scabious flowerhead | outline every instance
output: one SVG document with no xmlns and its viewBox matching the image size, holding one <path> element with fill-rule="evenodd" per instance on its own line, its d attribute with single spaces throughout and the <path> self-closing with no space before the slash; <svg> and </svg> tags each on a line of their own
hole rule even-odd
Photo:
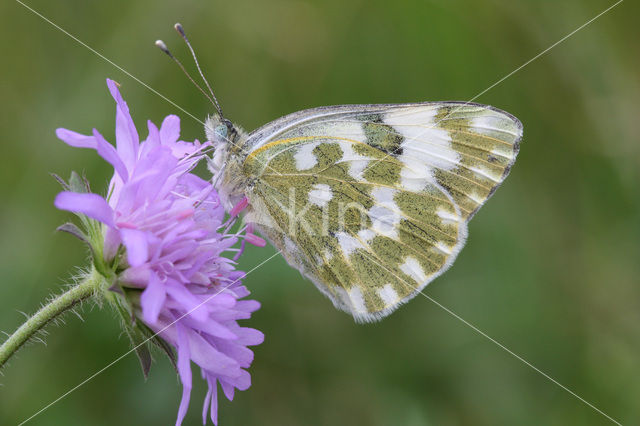
<svg viewBox="0 0 640 426">
<path fill-rule="evenodd" d="M 95 265 L 111 285 L 107 297 L 123 316 L 126 330 L 138 352 L 146 374 L 150 360 L 145 341 L 150 339 L 172 356 L 177 352 L 177 369 L 184 389 L 176 424 L 181 424 L 188 407 L 192 385 L 191 360 L 199 366 L 209 389 L 204 403 L 203 423 L 210 408 L 212 421 L 217 425 L 217 382 L 230 401 L 236 389 L 245 390 L 252 384 L 247 369 L 253 360 L 253 353 L 247 346 L 261 344 L 264 335 L 257 330 L 239 326 L 237 320 L 249 318 L 260 306 L 256 300 L 240 300 L 250 293 L 241 283 L 244 273 L 235 269 L 234 262 L 223 255 L 239 250 L 233 248 L 240 238 L 259 244 L 262 240 L 245 230 L 231 234 L 218 195 L 211 184 L 191 172 L 204 157 L 207 144 L 179 142 L 179 119 L 175 116 L 167 116 L 159 129 L 149 120 L 147 139 L 141 142 L 126 104 L 113 81 L 106 81 L 116 104 L 116 146 L 110 145 L 96 129 L 88 136 L 64 129 L 57 129 L 57 136 L 70 146 L 95 149 L 115 170 L 105 197 L 89 192 L 62 191 L 55 199 L 56 207 L 80 214 L 86 229 L 86 239 L 91 246 Z"/>
</svg>

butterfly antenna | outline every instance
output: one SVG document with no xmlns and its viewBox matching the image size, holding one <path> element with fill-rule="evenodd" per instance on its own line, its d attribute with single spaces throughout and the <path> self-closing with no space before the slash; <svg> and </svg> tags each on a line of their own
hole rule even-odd
<svg viewBox="0 0 640 426">
<path fill-rule="evenodd" d="M 214 93 L 209 83 L 205 77 L 200 67 L 194 50 L 191 45 L 181 24 L 177 23 L 173 26 L 185 42 L 189 49 L 191 53 L 194 60 L 195 64 L 202 79 L 206 85 L 213 100 L 215 107 L 219 114 L 222 119 L 223 117 L 222 110 Z"/>
<path fill-rule="evenodd" d="M 180 61 L 170 52 L 165 43 L 161 40 L 156 40 L 155 45 L 172 59 L 180 68 L 187 77 L 193 84 L 197 88 L 201 91 L 206 98 L 211 102 L 214 107 L 217 107 L 216 104 L 206 91 L 200 86 L 199 86 L 187 71 Z"/>
</svg>

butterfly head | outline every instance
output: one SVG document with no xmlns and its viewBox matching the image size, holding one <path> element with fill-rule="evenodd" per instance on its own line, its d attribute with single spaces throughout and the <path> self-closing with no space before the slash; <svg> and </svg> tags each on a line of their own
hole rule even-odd
<svg viewBox="0 0 640 426">
<path fill-rule="evenodd" d="M 244 131 L 229 120 L 217 114 L 214 114 L 207 117 L 205 121 L 205 131 L 207 139 L 212 143 L 216 151 L 225 151 L 229 152 L 239 150 L 239 147 L 244 137 Z"/>
<path fill-rule="evenodd" d="M 225 204 L 231 205 L 243 196 L 243 186 L 242 175 L 239 170 L 240 164 L 240 157 L 242 149 L 247 137 L 244 131 L 229 120 L 216 113 L 207 117 L 205 121 L 205 131 L 207 139 L 213 146 L 214 152 L 209 162 L 209 168 L 214 177 L 214 181 L 218 182 L 218 188 Z"/>
</svg>

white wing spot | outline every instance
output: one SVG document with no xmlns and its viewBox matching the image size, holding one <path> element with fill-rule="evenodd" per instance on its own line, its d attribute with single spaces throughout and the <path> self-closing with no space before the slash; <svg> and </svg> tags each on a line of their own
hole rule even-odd
<svg viewBox="0 0 640 426">
<path fill-rule="evenodd" d="M 402 187 L 410 191 L 421 191 L 430 183 L 434 183 L 434 178 L 429 167 L 415 162 L 416 161 L 409 161 L 401 157 L 400 160 L 404 163 L 400 173 Z"/>
<path fill-rule="evenodd" d="M 379 296 L 385 304 L 386 306 L 395 305 L 399 298 L 397 293 L 391 284 L 386 284 L 383 288 L 376 290 Z"/>
<path fill-rule="evenodd" d="M 324 257 L 327 262 L 331 260 L 333 257 L 333 252 L 331 250 L 327 249 L 325 249 L 324 252 Z"/>
<path fill-rule="evenodd" d="M 514 158 L 514 154 L 513 149 L 509 149 L 501 147 L 497 147 L 489 151 L 492 153 L 491 154 L 499 156 L 505 158 L 509 160 L 513 160 Z"/>
<path fill-rule="evenodd" d="M 296 170 L 307 170 L 313 168 L 317 163 L 317 159 L 313 151 L 318 145 L 318 143 L 310 143 L 308 144 L 303 144 L 299 147 L 294 155 L 294 159 L 296 163 Z"/>
<path fill-rule="evenodd" d="M 451 255 L 452 251 L 452 249 L 448 246 L 442 242 L 437 242 L 435 246 L 436 248 L 437 249 L 443 253 L 449 255 Z"/>
<path fill-rule="evenodd" d="M 394 202 L 394 197 L 398 190 L 391 188 L 379 186 L 373 188 L 371 195 L 374 202 L 373 206 L 368 210 L 368 215 L 371 220 L 373 231 L 381 235 L 396 239 L 398 236 L 398 228 L 401 218 L 399 206 Z"/>
<path fill-rule="evenodd" d="M 316 184 L 311 188 L 313 188 L 309 193 L 309 202 L 316 205 L 321 208 L 325 207 L 332 198 L 333 194 L 330 186 L 326 184 Z"/>
<path fill-rule="evenodd" d="M 484 197 L 483 197 L 479 195 L 475 192 L 472 192 L 468 194 L 467 193 L 467 197 L 473 201 L 478 204 L 482 204 L 485 200 Z"/>
<path fill-rule="evenodd" d="M 344 162 L 349 163 L 349 170 L 348 172 L 350 176 L 359 181 L 363 180 L 363 173 L 365 169 L 368 165 L 372 158 L 365 156 L 361 155 L 354 151 L 351 143 L 347 142 L 340 143 L 341 150 L 343 151 L 343 155 L 339 162 Z"/>
<path fill-rule="evenodd" d="M 424 271 L 419 263 L 415 258 L 411 257 L 407 257 L 404 264 L 400 265 L 400 270 L 410 277 L 415 281 L 420 284 L 424 283 L 426 281 L 427 277 L 424 272 Z"/>
<path fill-rule="evenodd" d="M 475 173 L 485 177 L 495 182 L 500 182 L 500 176 L 496 176 L 496 174 L 492 171 L 482 166 L 478 166 L 474 167 L 470 167 L 469 169 Z"/>
<path fill-rule="evenodd" d="M 473 118 L 470 123 L 472 130 L 476 133 L 483 135 L 495 137 L 497 133 L 504 133 L 509 134 L 515 137 L 520 137 L 522 133 L 520 129 L 516 125 L 513 120 L 503 115 L 499 115 L 495 112 L 491 111 L 485 111 L 484 115 L 480 115 Z"/>
<path fill-rule="evenodd" d="M 348 294 L 351 304 L 356 312 L 362 313 L 367 312 L 363 295 L 359 287 L 355 286 L 348 290 Z"/>
<path fill-rule="evenodd" d="M 419 132 L 420 127 L 415 125 L 432 125 L 436 124 L 434 119 L 439 110 L 439 107 L 430 107 L 426 106 L 424 107 L 414 107 L 398 108 L 386 113 L 383 119 L 384 123 L 392 126 L 397 125 L 409 126 L 417 128 Z"/>
<path fill-rule="evenodd" d="M 359 248 L 365 248 L 361 241 L 349 234 L 345 232 L 336 232 L 336 237 L 340 246 L 340 247 L 343 252 L 345 257 L 347 257 L 355 250 Z"/>
<path fill-rule="evenodd" d="M 439 208 L 436 212 L 437 215 L 442 219 L 442 223 L 445 224 L 455 224 L 459 222 L 460 218 L 456 213 L 453 213 L 448 211 L 441 208 Z"/>
<path fill-rule="evenodd" d="M 371 229 L 362 229 L 357 234 L 360 239 L 365 241 L 367 243 L 377 235 L 376 232 Z"/>
<path fill-rule="evenodd" d="M 448 131 L 438 127 L 434 119 L 439 108 L 409 108 L 387 113 L 384 118 L 384 123 L 393 126 L 396 131 L 403 136 L 405 140 L 401 143 L 402 153 L 398 158 L 404 166 L 401 172 L 401 184 L 408 189 L 414 191 L 422 190 L 430 183 L 434 183 L 433 169 L 454 170 L 460 163 L 461 157 L 453 148 L 451 144 L 452 139 Z"/>
</svg>

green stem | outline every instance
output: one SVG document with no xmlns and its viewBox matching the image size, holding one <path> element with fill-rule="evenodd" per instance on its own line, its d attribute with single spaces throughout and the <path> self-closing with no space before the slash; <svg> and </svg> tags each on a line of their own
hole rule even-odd
<svg viewBox="0 0 640 426">
<path fill-rule="evenodd" d="M 12 355 L 13 355 L 40 330 L 57 317 L 98 291 L 105 279 L 97 272 L 93 269 L 82 281 L 65 292 L 56 297 L 44 306 L 17 329 L 0 347 L 0 370 L 5 364 Z"/>
</svg>

